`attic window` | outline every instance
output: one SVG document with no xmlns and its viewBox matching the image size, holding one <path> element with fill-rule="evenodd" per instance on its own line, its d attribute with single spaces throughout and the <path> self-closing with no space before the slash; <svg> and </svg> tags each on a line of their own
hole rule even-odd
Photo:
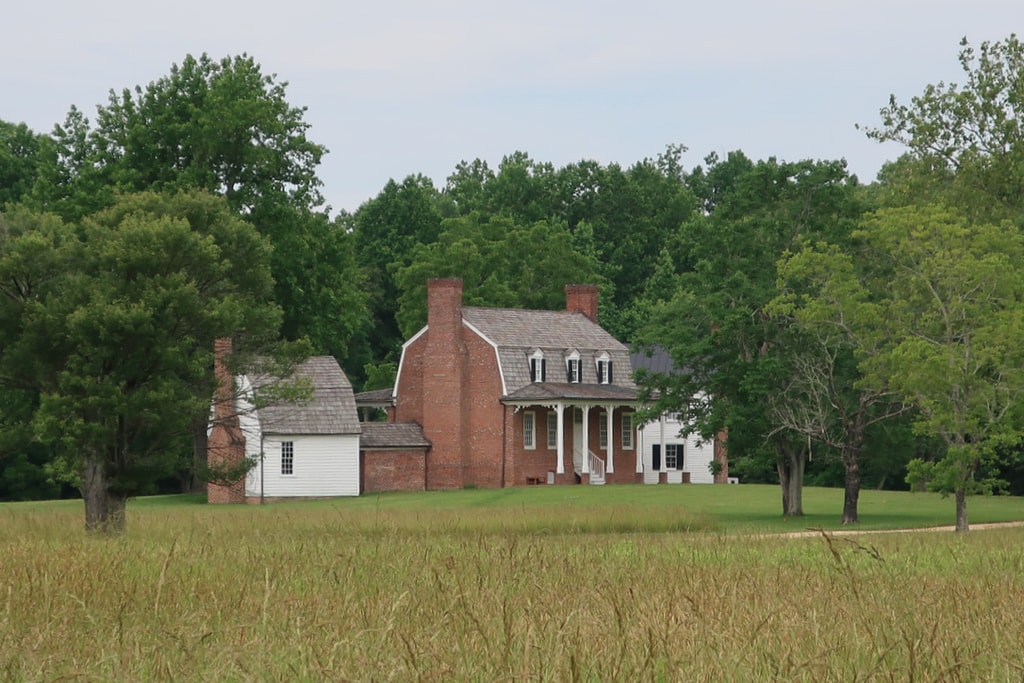
<svg viewBox="0 0 1024 683">
<path fill-rule="evenodd" d="M 530 364 L 530 376 L 531 382 L 544 382 L 546 375 L 546 361 L 542 352 L 538 350 L 532 354 L 529 360 Z"/>
<path fill-rule="evenodd" d="M 612 384 L 612 363 L 607 353 L 602 353 L 596 360 L 597 379 L 599 384 Z"/>
<path fill-rule="evenodd" d="M 578 352 L 572 351 L 566 359 L 567 382 L 572 383 L 581 383 L 582 379 L 582 369 L 580 361 L 580 357 Z"/>
</svg>

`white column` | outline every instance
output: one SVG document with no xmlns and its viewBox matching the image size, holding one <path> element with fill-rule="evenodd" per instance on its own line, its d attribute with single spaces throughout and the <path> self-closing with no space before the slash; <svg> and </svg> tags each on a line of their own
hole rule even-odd
<svg viewBox="0 0 1024 683">
<path fill-rule="evenodd" d="M 563 420 L 564 406 L 561 402 L 555 405 L 557 420 L 557 459 L 556 474 L 565 474 L 564 457 L 564 418 Z"/>
<path fill-rule="evenodd" d="M 637 428 L 636 424 L 634 424 L 634 433 L 637 437 L 634 441 L 634 449 L 636 461 L 636 473 L 644 473 L 644 463 L 643 459 L 644 455 L 644 444 L 641 443 L 640 436 L 640 432 Z M 635 423 L 636 417 L 635 411 L 633 421 Z"/>
<path fill-rule="evenodd" d="M 607 463 L 606 468 L 606 472 L 610 474 L 614 472 L 614 440 L 612 437 L 612 426 L 614 411 L 614 406 L 605 406 L 607 430 L 606 457 Z"/>
<path fill-rule="evenodd" d="M 590 474 L 589 457 L 589 418 L 590 406 L 581 406 L 582 414 L 582 442 L 581 446 L 582 456 L 582 474 Z"/>
<path fill-rule="evenodd" d="M 661 454 L 660 455 L 660 472 L 667 472 L 667 468 L 666 464 L 667 460 L 666 455 L 665 430 L 665 415 L 664 411 L 661 415 L 659 422 L 659 438 Z"/>
</svg>

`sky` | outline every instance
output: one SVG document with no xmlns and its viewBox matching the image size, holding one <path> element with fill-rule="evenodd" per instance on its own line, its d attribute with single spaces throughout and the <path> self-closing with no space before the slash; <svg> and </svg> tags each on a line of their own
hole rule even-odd
<svg viewBox="0 0 1024 683">
<path fill-rule="evenodd" d="M 684 168 L 698 166 L 708 154 L 741 150 L 752 159 L 844 159 L 863 182 L 873 181 L 882 164 L 902 153 L 898 144 L 871 142 L 856 125 L 875 126 L 891 94 L 906 103 L 929 83 L 965 81 L 957 57 L 963 36 L 973 44 L 1004 39 L 1024 25 L 1022 0 L 720 0 L 716 2 L 568 0 L 361 0 L 312 0 L 266 1 L 184 0 L 156 5 L 135 0 L 39 0 L 5 7 L 0 52 L 0 119 L 49 133 L 73 104 L 90 116 L 115 91 L 158 80 L 190 54 L 218 58 L 247 53 L 287 86 L 289 104 L 307 108 L 308 136 L 329 149 L 319 170 L 324 195 L 334 211 L 353 211 L 381 191 L 389 180 L 423 173 L 440 188 L 459 162 L 480 158 L 496 169 L 503 156 L 519 151 L 558 167 L 584 159 L 627 167 L 674 144 L 685 145 Z"/>
</svg>

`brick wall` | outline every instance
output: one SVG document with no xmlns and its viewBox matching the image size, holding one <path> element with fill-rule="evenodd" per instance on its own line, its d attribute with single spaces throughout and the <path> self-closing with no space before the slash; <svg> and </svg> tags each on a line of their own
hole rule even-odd
<svg viewBox="0 0 1024 683">
<path fill-rule="evenodd" d="M 365 451 L 360 453 L 361 492 L 366 493 L 394 491 L 421 491 L 425 489 L 426 475 L 426 452 L 422 450 L 396 450 L 394 451 Z"/>
</svg>

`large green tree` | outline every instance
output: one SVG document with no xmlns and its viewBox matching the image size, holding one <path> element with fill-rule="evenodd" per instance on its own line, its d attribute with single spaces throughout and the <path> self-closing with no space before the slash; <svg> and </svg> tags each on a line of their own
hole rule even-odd
<svg viewBox="0 0 1024 683">
<path fill-rule="evenodd" d="M 411 264 L 414 250 L 422 245 L 432 244 L 438 239 L 443 219 L 454 212 L 450 200 L 443 198 L 430 179 L 416 174 L 398 182 L 390 180 L 376 197 L 366 202 L 348 219 L 355 241 L 357 257 L 366 274 L 369 305 L 374 325 L 368 332 L 368 357 L 363 358 L 365 363 L 373 361 L 383 363 L 396 362 L 403 338 L 396 318 L 400 289 L 395 279 L 395 272 Z"/>
<path fill-rule="evenodd" d="M 858 504 L 861 481 L 862 457 L 872 429 L 904 413 L 908 406 L 882 375 L 875 383 L 866 384 L 857 362 L 884 351 L 884 339 L 869 327 L 873 312 L 873 298 L 884 295 L 884 289 L 872 294 L 866 287 L 869 279 L 863 272 L 875 265 L 870 257 L 852 258 L 853 244 L 848 241 L 844 252 L 835 244 L 810 244 L 797 253 L 785 255 L 778 265 L 782 293 L 768 306 L 772 315 L 791 316 L 806 342 L 801 354 L 792 359 L 792 373 L 784 391 L 771 397 L 769 403 L 779 425 L 838 452 L 843 466 L 844 496 L 842 524 L 859 522 Z M 887 278 L 874 271 L 870 282 L 876 287 L 883 287 Z M 855 318 L 861 323 L 856 330 L 848 322 Z"/>
<path fill-rule="evenodd" d="M 224 200 L 202 192 L 168 194 L 147 193 L 122 196 L 110 207 L 74 225 L 55 216 L 19 209 L 0 216 L 0 381 L 7 385 L 35 389 L 40 397 L 34 420 L 36 435 L 54 445 L 57 456 L 50 466 L 52 473 L 82 488 L 87 530 L 123 530 L 126 498 L 149 491 L 154 481 L 186 465 L 192 418 L 207 407 L 212 393 L 212 355 L 214 338 L 233 335 L 244 348 L 275 340 L 281 312 L 272 302 L 268 241 L 233 213 Z"/>
<path fill-rule="evenodd" d="M 404 336 L 409 337 L 426 323 L 427 280 L 434 277 L 460 277 L 464 284 L 463 296 L 467 305 L 490 306 L 557 310 L 565 306 L 564 284 L 583 282 L 604 285 L 603 293 L 609 289 L 599 276 L 597 262 L 576 249 L 566 225 L 558 221 L 543 221 L 521 226 L 504 216 L 485 218 L 475 213 L 464 217 L 447 219 L 437 241 L 414 249 L 410 265 L 396 269 L 395 277 L 401 291 L 397 318 Z"/>
<path fill-rule="evenodd" d="M 344 229 L 326 216 L 317 169 L 327 149 L 309 139 L 304 108 L 291 105 L 286 98 L 287 83 L 265 73 L 250 55 L 215 60 L 204 54 L 171 66 L 170 73 L 143 86 L 110 93 L 106 104 L 99 106 L 93 123 L 76 107 L 54 131 L 56 159 L 34 193 L 34 205 L 73 222 L 113 204 L 118 193 L 201 189 L 225 197 L 228 206 L 272 241 L 271 267 L 276 301 L 287 311 L 283 333 L 290 338 L 308 337 L 320 353 L 332 353 L 344 361 L 351 340 L 369 327 L 366 287 L 355 264 L 354 243 Z"/>
<path fill-rule="evenodd" d="M 886 341 L 886 351 L 866 358 L 862 364 L 868 385 L 894 387 L 919 409 L 918 430 L 941 440 L 946 450 L 940 460 L 911 462 L 911 478 L 925 482 L 931 489 L 955 495 L 957 531 L 968 530 L 967 494 L 992 489 L 997 483 L 989 475 L 1001 458 L 1015 452 L 1024 421 L 1024 348 L 1020 343 L 1024 329 L 1024 235 L 1006 225 L 975 224 L 945 207 L 928 206 L 881 210 L 867 224 L 864 234 L 879 258 L 891 265 L 893 276 L 887 284 L 888 296 L 875 308 L 867 308 L 869 325 Z"/>
<path fill-rule="evenodd" d="M 868 136 L 881 141 L 891 140 L 906 145 L 917 165 L 914 173 L 920 186 L 920 176 L 924 175 L 941 188 L 943 203 L 956 206 L 973 220 L 997 221 L 1010 220 L 1019 227 L 1024 227 L 1024 73 L 1024 44 L 1014 34 L 1002 41 L 983 42 L 977 51 L 964 38 L 958 59 L 965 76 L 964 83 L 940 83 L 926 86 L 923 92 L 904 105 L 894 95 L 881 111 L 882 125 L 868 128 Z"/>
<path fill-rule="evenodd" d="M 666 281 L 669 267 L 675 268 L 675 284 L 652 309 L 652 318 L 643 335 L 645 344 L 665 346 L 682 372 L 669 375 L 648 375 L 640 378 L 659 409 L 684 410 L 692 418 L 692 428 L 707 438 L 727 429 L 731 466 L 772 462 L 782 488 L 783 513 L 788 516 L 802 515 L 802 483 L 808 455 L 805 438 L 791 429 L 781 428 L 778 419 L 770 413 L 771 395 L 783 392 L 792 376 L 795 361 L 807 351 L 805 338 L 787 321 L 770 315 L 766 306 L 780 293 L 775 264 L 785 251 L 804 240 L 850 229 L 860 212 L 855 183 L 841 162 L 782 163 L 772 160 L 754 163 L 738 151 L 723 159 L 710 157 L 706 168 L 697 168 L 686 178 L 704 211 L 683 225 L 680 236 L 659 261 L 658 278 Z"/>
</svg>

